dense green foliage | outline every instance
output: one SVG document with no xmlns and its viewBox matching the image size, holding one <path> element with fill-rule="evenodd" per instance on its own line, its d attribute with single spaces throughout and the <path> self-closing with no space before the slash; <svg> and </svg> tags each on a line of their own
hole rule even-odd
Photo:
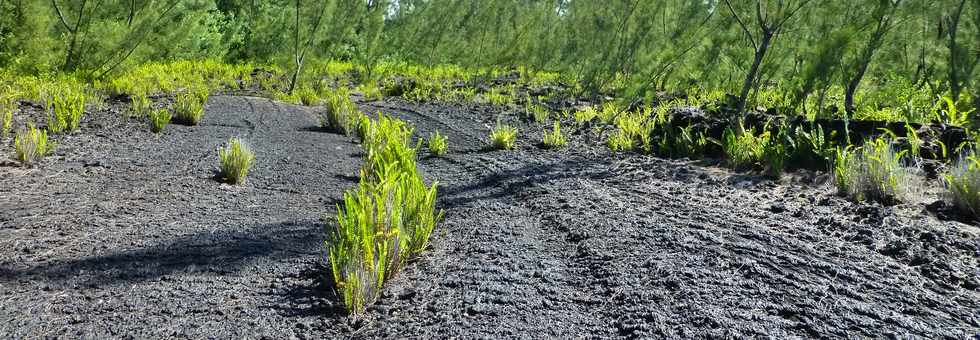
<svg viewBox="0 0 980 340">
<path fill-rule="evenodd" d="M 816 115 L 848 114 L 857 119 L 931 120 L 937 102 L 947 97 L 964 113 L 980 105 L 980 86 L 974 83 L 980 68 L 980 0 L 871 0 L 836 2 L 805 0 L 614 1 L 406 0 L 338 0 L 264 1 L 230 0 L 119 1 L 61 0 L 46 1 L 0 0 L 0 68 L 31 74 L 66 71 L 88 79 L 100 79 L 148 61 L 204 58 L 275 65 L 286 75 L 277 87 L 290 93 L 314 67 L 306 61 L 329 59 L 349 60 L 360 66 L 356 79 L 371 98 L 377 98 L 382 60 L 399 60 L 430 65 L 448 63 L 469 67 L 512 67 L 553 70 L 576 80 L 584 93 L 615 92 L 641 98 L 658 90 L 733 94 L 731 98 L 712 94 L 733 107 L 756 105 Z M 443 94 L 446 88 L 416 88 L 407 97 Z M 493 92 L 482 97 L 495 102 L 504 99 L 505 93 Z"/>
<path fill-rule="evenodd" d="M 435 208 L 437 183 L 426 186 L 416 166 L 417 151 L 421 143 L 414 146 L 409 142 L 414 131 L 403 121 L 380 114 L 377 121 L 369 121 L 363 146 L 368 156 L 362 168 L 358 187 L 345 192 L 342 204 L 337 206 L 336 227 L 329 229 L 330 239 L 326 241 L 335 288 L 349 311 L 355 314 L 363 312 L 365 306 L 376 301 L 383 284 L 400 270 L 402 265 L 427 247 L 432 230 L 443 214 Z"/>
</svg>

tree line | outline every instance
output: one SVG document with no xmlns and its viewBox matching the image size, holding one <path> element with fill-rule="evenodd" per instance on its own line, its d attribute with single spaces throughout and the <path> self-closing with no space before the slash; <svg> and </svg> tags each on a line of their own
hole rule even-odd
<svg viewBox="0 0 980 340">
<path fill-rule="evenodd" d="M 946 96 L 965 109 L 980 107 L 980 86 L 974 82 L 980 70 L 980 0 L 705 0 L 267 0 L 0 0 L 0 67 L 24 73 L 66 72 L 97 80 L 144 61 L 203 58 L 278 64 L 288 71 L 292 89 L 309 60 L 331 58 L 356 61 L 370 72 L 373 64 L 386 59 L 425 64 L 449 63 L 475 67 L 517 67 L 557 71 L 572 78 L 591 94 L 618 92 L 638 97 L 653 91 L 687 91 L 693 87 L 729 92 L 738 111 L 774 90 L 789 110 L 823 111 L 828 108 L 853 114 L 863 102 L 901 105 L 892 91 L 925 93 L 924 98 Z"/>
</svg>

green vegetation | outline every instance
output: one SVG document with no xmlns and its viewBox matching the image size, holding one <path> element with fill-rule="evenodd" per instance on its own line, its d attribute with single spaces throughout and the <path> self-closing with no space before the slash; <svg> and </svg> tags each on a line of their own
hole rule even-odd
<svg viewBox="0 0 980 340">
<path fill-rule="evenodd" d="M 255 159 L 255 155 L 251 148 L 238 138 L 230 138 L 226 147 L 221 147 L 218 151 L 219 155 L 221 175 L 228 183 L 235 184 L 240 184 L 244 182 Z"/>
<path fill-rule="evenodd" d="M 857 201 L 871 200 L 889 204 L 909 200 L 917 191 L 917 184 L 913 169 L 904 165 L 903 158 L 906 151 L 896 152 L 887 138 L 877 138 L 868 141 L 863 146 L 856 148 L 844 148 L 838 149 L 833 166 L 834 179 L 839 193 Z"/>
<path fill-rule="evenodd" d="M 150 110 L 148 116 L 151 131 L 154 133 L 158 133 L 162 132 L 165 127 L 171 122 L 172 116 L 169 110 L 163 109 L 159 109 L 155 110 Z"/>
<path fill-rule="evenodd" d="M 325 95 L 325 101 L 326 107 L 320 117 L 320 122 L 322 127 L 330 131 L 347 135 L 354 132 L 361 120 L 356 105 L 350 100 L 348 92 L 344 88 L 340 88 Z"/>
<path fill-rule="evenodd" d="M 131 96 L 131 117 L 143 117 L 151 114 L 152 108 L 152 102 L 150 101 L 145 93 L 136 93 Z"/>
<path fill-rule="evenodd" d="M 554 122 L 552 130 L 544 132 L 542 144 L 546 147 L 551 148 L 556 148 L 564 146 L 567 143 L 565 135 L 561 132 L 560 123 L 556 121 Z"/>
<path fill-rule="evenodd" d="M 516 127 L 505 124 L 498 121 L 496 126 L 490 131 L 490 145 L 493 149 L 500 150 L 510 150 L 514 148 L 518 131 Z"/>
<path fill-rule="evenodd" d="M 174 113 L 173 118 L 174 122 L 185 125 L 197 125 L 200 121 L 204 114 L 204 105 L 207 101 L 209 95 L 207 88 L 200 88 L 195 91 L 180 93 L 175 96 L 174 101 Z"/>
<path fill-rule="evenodd" d="M 27 128 L 18 132 L 15 137 L 14 143 L 15 157 L 24 167 L 30 167 L 34 165 L 53 150 L 55 143 L 49 141 L 48 136 L 46 131 L 41 129 L 36 128 L 33 124 L 28 124 Z"/>
<path fill-rule="evenodd" d="M 71 132 L 76 131 L 84 113 L 85 95 L 79 91 L 67 90 L 56 95 L 51 99 L 52 103 L 48 123 L 48 128 L 52 133 Z"/>
<path fill-rule="evenodd" d="M 591 121 L 598 116 L 598 112 L 593 106 L 589 106 L 583 109 L 578 110 L 573 113 L 573 117 L 576 122 L 580 124 L 583 124 Z"/>
<path fill-rule="evenodd" d="M 6 104 L 0 101 L 0 139 L 4 139 L 8 137 L 11 131 L 13 123 L 13 108 L 11 104 Z"/>
<path fill-rule="evenodd" d="M 437 156 L 441 156 L 445 154 L 447 150 L 447 142 L 448 138 L 445 136 L 440 134 L 439 131 L 434 131 L 429 137 L 427 141 L 428 150 L 432 155 Z"/>
<path fill-rule="evenodd" d="M 723 134 L 721 144 L 730 166 L 736 169 L 743 169 L 752 167 L 759 163 L 764 158 L 766 150 L 765 146 L 769 144 L 769 135 L 767 131 L 757 135 L 751 130 L 727 128 Z M 742 133 L 738 133 L 737 130 L 742 130 Z"/>
<path fill-rule="evenodd" d="M 946 196 L 960 211 L 974 218 L 980 218 L 980 154 L 974 149 L 966 152 L 950 167 L 944 178 L 946 186 Z"/>
<path fill-rule="evenodd" d="M 413 147 L 409 142 L 413 131 L 402 121 L 379 114 L 378 120 L 371 123 L 364 144 L 368 157 L 362 170 L 358 187 L 345 192 L 343 203 L 337 207 L 336 228 L 330 232 L 330 238 L 326 243 L 336 290 L 351 313 L 356 314 L 363 312 L 365 306 L 375 301 L 384 283 L 398 272 L 402 265 L 427 247 L 433 229 L 442 216 L 442 211 L 437 212 L 435 206 L 437 184 L 425 185 L 415 163 L 417 146 Z"/>
</svg>

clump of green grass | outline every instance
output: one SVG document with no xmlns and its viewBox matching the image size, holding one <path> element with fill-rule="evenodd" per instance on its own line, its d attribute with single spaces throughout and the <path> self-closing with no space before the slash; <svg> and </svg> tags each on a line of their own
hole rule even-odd
<svg viewBox="0 0 980 340">
<path fill-rule="evenodd" d="M 36 128 L 33 124 L 28 124 L 27 129 L 19 131 L 16 135 L 14 141 L 15 157 L 24 167 L 31 167 L 52 151 L 55 144 L 54 142 L 49 141 L 46 130 Z"/>
<path fill-rule="evenodd" d="M 838 149 L 833 167 L 834 181 L 839 193 L 857 201 L 871 200 L 889 204 L 907 200 L 917 192 L 913 168 L 904 166 L 902 159 L 906 151 L 896 152 L 887 139 L 883 138 L 876 138 L 855 149 L 848 148 Z"/>
<path fill-rule="evenodd" d="M 48 128 L 52 133 L 72 132 L 78 129 L 83 113 L 84 115 L 85 96 L 84 92 L 80 91 L 65 90 L 53 97 L 48 122 Z"/>
<path fill-rule="evenodd" d="M 542 142 L 545 147 L 552 148 L 556 148 L 561 147 L 565 145 L 567 141 L 565 136 L 561 130 L 560 123 L 556 121 L 553 125 L 552 131 L 545 131 L 543 136 L 543 140 Z"/>
<path fill-rule="evenodd" d="M 209 94 L 207 88 L 201 88 L 194 91 L 177 94 L 174 99 L 174 110 L 173 121 L 180 124 L 187 125 L 198 125 L 204 114 L 204 105 L 207 101 Z"/>
<path fill-rule="evenodd" d="M 634 140 L 625 130 L 621 129 L 617 129 L 616 132 L 607 139 L 607 146 L 613 151 L 630 151 L 634 149 Z"/>
<path fill-rule="evenodd" d="M 162 131 L 171 121 L 172 115 L 169 110 L 165 109 L 159 109 L 155 110 L 149 110 L 148 117 L 150 125 L 150 130 L 154 133 L 158 133 Z"/>
<path fill-rule="evenodd" d="M 598 111 L 592 105 L 581 110 L 578 110 L 573 113 L 573 117 L 576 122 L 580 124 L 583 124 L 591 121 L 598 116 Z"/>
<path fill-rule="evenodd" d="M 533 119 L 536 123 L 543 123 L 550 117 L 550 113 L 549 109 L 541 105 L 534 103 L 529 96 L 526 100 L 525 109 L 526 114 Z"/>
<path fill-rule="evenodd" d="M 13 123 L 13 108 L 5 106 L 0 106 L 0 138 L 4 139 L 8 137 L 11 131 Z"/>
<path fill-rule="evenodd" d="M 751 130 L 740 129 L 744 131 L 740 133 L 731 128 L 727 128 L 723 133 L 722 138 L 721 145 L 731 167 L 735 169 L 744 169 L 755 165 L 762 160 L 765 155 L 765 146 L 768 141 L 768 133 L 764 133 L 757 135 Z"/>
<path fill-rule="evenodd" d="M 364 144 L 368 157 L 362 170 L 358 187 L 346 192 L 342 204 L 337 207 L 336 226 L 326 243 L 336 290 L 350 313 L 355 314 L 361 313 L 367 305 L 375 301 L 384 283 L 398 272 L 403 264 L 426 248 L 435 225 L 443 213 L 435 208 L 437 184 L 425 185 L 415 163 L 417 147 L 410 144 L 412 129 L 402 121 L 379 114 L 378 121 L 370 123 Z"/>
<path fill-rule="evenodd" d="M 441 156 L 445 154 L 447 150 L 447 142 L 448 138 L 437 131 L 432 132 L 427 141 L 427 146 L 430 153 L 435 156 Z"/>
<path fill-rule="evenodd" d="M 325 111 L 321 114 L 320 119 L 321 126 L 330 131 L 347 135 L 353 132 L 359 122 L 358 110 L 349 97 L 348 92 L 344 89 L 339 89 L 326 95 L 325 105 L 326 103 Z"/>
<path fill-rule="evenodd" d="M 493 149 L 500 150 L 510 150 L 514 148 L 516 141 L 516 137 L 518 132 L 517 128 L 506 124 L 503 124 L 498 121 L 497 125 L 491 130 L 490 137 L 490 144 Z"/>
<path fill-rule="evenodd" d="M 383 99 L 384 95 L 381 89 L 376 82 L 371 81 L 360 85 L 359 89 L 362 93 L 365 100 L 370 101 L 374 101 Z"/>
<path fill-rule="evenodd" d="M 152 108 L 152 102 L 148 98 L 146 94 L 141 92 L 131 96 L 131 104 L 130 117 L 142 117 L 151 114 Z"/>
<path fill-rule="evenodd" d="M 303 86 L 295 91 L 295 94 L 298 98 L 301 105 L 308 106 L 313 106 L 318 105 L 322 102 L 318 92 L 314 89 L 307 86 Z"/>
<path fill-rule="evenodd" d="M 946 190 L 946 197 L 962 212 L 974 218 L 980 218 L 980 153 L 975 149 L 971 149 L 961 155 L 959 159 L 953 163 L 947 172 L 943 177 Z"/>
<path fill-rule="evenodd" d="M 220 166 L 221 174 L 228 183 L 235 184 L 240 184 L 244 182 L 255 159 L 254 151 L 239 138 L 231 138 L 226 146 L 219 149 Z"/>
</svg>

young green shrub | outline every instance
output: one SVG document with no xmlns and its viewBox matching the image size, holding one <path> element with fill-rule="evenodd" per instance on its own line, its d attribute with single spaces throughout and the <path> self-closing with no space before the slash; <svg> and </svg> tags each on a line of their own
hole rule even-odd
<svg viewBox="0 0 980 340">
<path fill-rule="evenodd" d="M 152 102 L 148 98 L 146 94 L 141 92 L 131 96 L 131 104 L 130 117 L 142 117 L 152 113 Z"/>
<path fill-rule="evenodd" d="M 150 127 L 151 132 L 156 133 L 162 132 L 165 127 L 171 122 L 172 116 L 169 110 L 165 109 L 159 109 L 155 110 L 149 110 L 148 116 Z"/>
<path fill-rule="evenodd" d="M 33 124 L 28 124 L 27 129 L 19 131 L 16 135 L 14 141 L 15 157 L 24 167 L 31 167 L 52 151 L 54 146 L 54 142 L 50 142 L 46 131 L 41 129 L 36 128 Z"/>
<path fill-rule="evenodd" d="M 48 129 L 55 133 L 60 133 L 64 131 L 71 132 L 75 131 L 79 127 L 80 121 L 84 112 L 85 98 L 85 94 L 80 91 L 65 90 L 59 95 L 54 96 L 52 100 L 51 113 L 48 120 Z"/>
<path fill-rule="evenodd" d="M 491 130 L 490 137 L 490 143 L 492 148 L 498 150 L 510 150 L 514 148 L 516 141 L 516 137 L 518 132 L 517 128 L 506 124 L 503 124 L 498 121 L 497 125 Z"/>
<path fill-rule="evenodd" d="M 173 121 L 179 124 L 188 125 L 198 125 L 204 114 L 204 105 L 207 100 L 208 94 L 206 88 L 202 91 L 200 90 L 193 92 L 189 92 L 177 94 L 174 99 L 174 110 Z"/>
<path fill-rule="evenodd" d="M 219 148 L 220 168 L 221 174 L 228 183 L 235 184 L 240 184 L 244 182 L 248 173 L 254 162 L 255 156 L 253 151 L 240 138 L 230 138 L 226 147 Z"/>
<path fill-rule="evenodd" d="M 946 191 L 945 197 L 956 207 L 962 212 L 974 218 L 980 218 L 980 153 L 975 148 L 963 153 L 959 159 L 954 163 L 943 177 Z"/>
<path fill-rule="evenodd" d="M 353 132 L 360 120 L 358 115 L 358 111 L 356 107 L 350 99 L 346 89 L 339 89 L 326 95 L 325 105 L 326 103 L 325 112 L 321 114 L 320 119 L 321 126 L 326 129 L 333 132 L 348 135 Z"/>
<path fill-rule="evenodd" d="M 360 314 L 367 305 L 375 301 L 384 283 L 396 274 L 404 263 L 425 249 L 435 225 L 444 213 L 435 209 L 437 182 L 427 187 L 423 181 L 415 163 L 417 146 L 413 148 L 410 144 L 412 130 L 405 122 L 379 114 L 378 121 L 370 123 L 364 144 L 368 157 L 361 173 L 358 188 L 346 191 L 342 204 L 337 207 L 336 226 L 326 242 L 336 291 L 351 314 Z"/>
<path fill-rule="evenodd" d="M 447 149 L 447 142 L 448 138 L 445 136 L 440 134 L 439 131 L 434 131 L 430 136 L 427 141 L 427 146 L 430 153 L 435 156 L 441 156 L 445 154 Z"/>
<path fill-rule="evenodd" d="M 560 123 L 557 121 L 555 121 L 552 129 L 550 132 L 546 131 L 544 133 L 542 144 L 546 147 L 551 148 L 557 148 L 565 145 L 567 141 L 565 136 L 562 132 L 560 127 Z"/>
<path fill-rule="evenodd" d="M 896 152 L 887 139 L 883 138 L 876 138 L 865 143 L 862 147 L 854 149 L 848 148 L 838 150 L 833 168 L 835 183 L 839 193 L 857 201 L 871 200 L 889 204 L 907 200 L 917 193 L 916 180 L 913 169 L 904 165 L 902 159 L 906 151 Z"/>
</svg>

